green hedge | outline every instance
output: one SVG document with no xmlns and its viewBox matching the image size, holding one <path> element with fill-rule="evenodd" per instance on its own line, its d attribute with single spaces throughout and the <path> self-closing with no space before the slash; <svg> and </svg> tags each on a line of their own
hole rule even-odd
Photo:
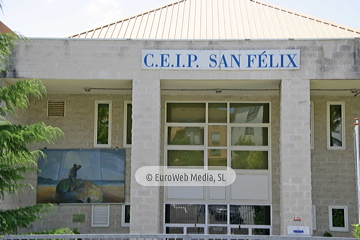
<svg viewBox="0 0 360 240">
<path fill-rule="evenodd" d="M 75 234 L 75 231 L 77 232 L 77 228 L 76 230 L 72 231 L 71 229 L 67 228 L 60 228 L 58 229 L 46 231 L 34 232 L 26 234 L 24 235 L 36 235 L 40 234 L 44 235 L 55 234 Z"/>
</svg>

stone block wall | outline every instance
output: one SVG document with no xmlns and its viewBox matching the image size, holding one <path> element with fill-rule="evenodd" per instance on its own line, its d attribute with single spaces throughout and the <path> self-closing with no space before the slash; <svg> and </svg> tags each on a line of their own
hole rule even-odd
<svg viewBox="0 0 360 240">
<path fill-rule="evenodd" d="M 314 148 L 311 152 L 312 158 L 311 166 L 312 172 L 312 204 L 316 206 L 317 224 L 314 236 L 322 236 L 325 231 L 329 231 L 329 211 L 328 207 L 332 205 L 339 206 L 348 206 L 349 232 L 331 232 L 333 236 L 352 237 L 352 228 L 351 224 L 357 223 L 357 215 L 356 178 L 356 167 L 354 157 L 353 133 L 355 118 L 360 116 L 360 104 L 359 97 L 329 96 L 312 96 L 311 100 L 314 104 L 314 133 L 315 141 Z M 327 150 L 327 123 L 326 110 L 328 101 L 345 101 L 345 122 L 346 146 L 346 150 Z"/>
<path fill-rule="evenodd" d="M 29 108 L 24 112 L 20 119 L 22 124 L 32 124 L 40 122 L 62 129 L 65 135 L 57 140 L 54 145 L 45 143 L 41 143 L 30 146 L 30 149 L 42 149 L 45 147 L 48 149 L 92 149 L 94 145 L 94 136 L 95 100 L 112 100 L 112 148 L 118 147 L 123 148 L 124 100 L 131 100 L 131 95 L 122 95 L 114 94 L 108 95 L 86 94 L 81 95 L 47 95 L 41 100 L 31 99 Z M 46 216 L 41 220 L 32 224 L 29 229 L 23 229 L 22 232 L 39 231 L 65 227 L 74 228 L 78 228 L 81 233 L 128 233 L 130 229 L 121 227 L 121 214 L 122 204 L 110 204 L 110 227 L 106 228 L 98 227 L 97 228 L 91 227 L 91 214 L 92 208 L 91 204 L 61 204 L 55 206 L 54 211 Z M 27 192 L 21 193 L 17 196 L 10 196 L 3 202 L 2 207 L 9 208 L 36 204 L 36 192 L 29 189 Z M 66 99 L 66 117 L 47 117 L 47 99 Z M 131 166 L 130 162 L 131 156 L 131 149 L 127 148 L 125 154 L 125 202 L 130 202 L 130 172 Z M 72 214 L 85 214 L 85 222 L 81 223 L 72 223 Z M 28 180 L 36 189 L 37 183 L 37 174 L 32 174 L 28 176 Z"/>
</svg>

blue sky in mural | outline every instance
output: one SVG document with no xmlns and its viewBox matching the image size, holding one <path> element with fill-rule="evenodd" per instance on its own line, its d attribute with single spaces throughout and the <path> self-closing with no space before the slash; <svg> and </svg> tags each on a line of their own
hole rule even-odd
<svg viewBox="0 0 360 240">
<path fill-rule="evenodd" d="M 82 166 L 77 173 L 77 178 L 87 180 L 124 180 L 124 151 L 120 149 L 118 150 L 76 150 L 57 150 L 44 150 L 44 153 L 48 156 L 47 159 L 39 162 L 39 168 L 41 171 L 38 176 L 48 179 L 57 180 L 61 180 L 67 178 L 70 170 L 74 163 Z"/>
</svg>

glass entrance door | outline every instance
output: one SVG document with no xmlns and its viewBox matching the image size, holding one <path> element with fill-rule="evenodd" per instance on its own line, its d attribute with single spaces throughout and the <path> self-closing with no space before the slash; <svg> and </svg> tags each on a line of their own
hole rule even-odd
<svg viewBox="0 0 360 240">
<path fill-rule="evenodd" d="M 165 233 L 170 234 L 216 234 L 249 235 L 271 235 L 271 207 L 267 205 L 244 205 L 222 204 L 165 204 Z"/>
</svg>

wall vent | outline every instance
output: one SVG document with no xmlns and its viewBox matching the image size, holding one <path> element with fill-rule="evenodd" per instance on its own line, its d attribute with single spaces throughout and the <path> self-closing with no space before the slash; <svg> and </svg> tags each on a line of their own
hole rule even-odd
<svg viewBox="0 0 360 240">
<path fill-rule="evenodd" d="M 65 100 L 48 100 L 47 115 L 49 117 L 65 117 Z"/>
<path fill-rule="evenodd" d="M 92 216 L 91 227 L 109 227 L 110 225 L 110 212 L 109 214 L 110 205 L 92 205 Z"/>
</svg>

